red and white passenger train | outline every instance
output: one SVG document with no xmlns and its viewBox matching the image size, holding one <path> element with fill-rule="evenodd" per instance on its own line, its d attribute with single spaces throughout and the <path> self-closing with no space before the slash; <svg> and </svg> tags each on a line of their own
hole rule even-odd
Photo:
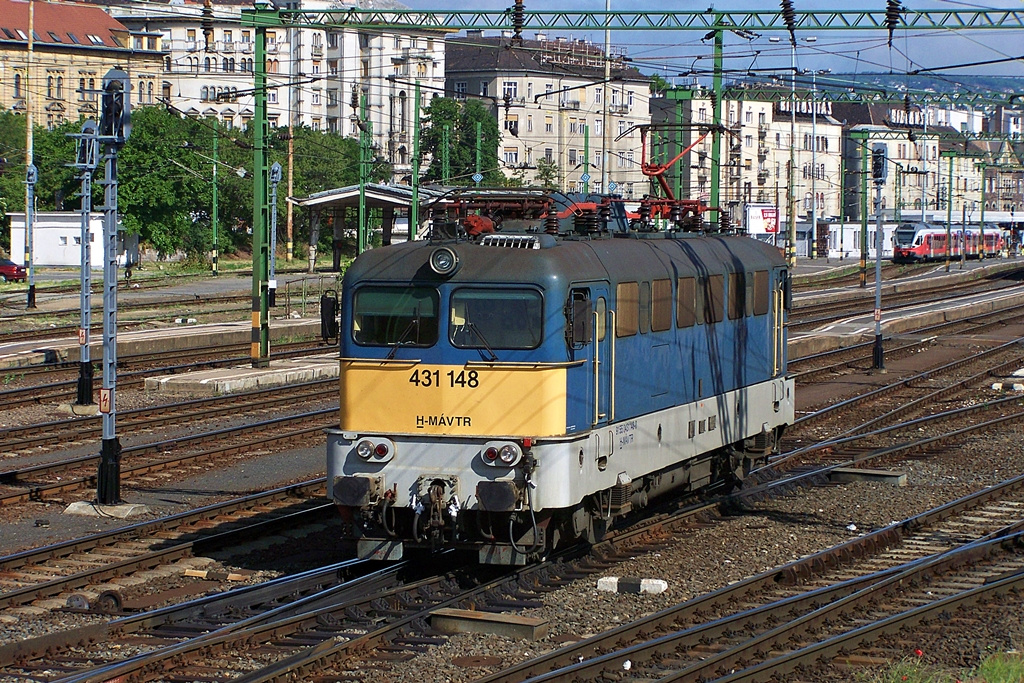
<svg viewBox="0 0 1024 683">
<path fill-rule="evenodd" d="M 953 226 L 948 234 L 948 242 L 946 226 L 922 222 L 902 223 L 894 233 L 893 261 L 899 263 L 944 259 L 948 257 L 959 259 L 962 255 L 968 258 L 977 258 L 983 253 L 985 258 L 999 256 L 1006 246 L 1002 232 L 996 225 L 986 226 L 984 232 L 977 226 L 966 227 Z"/>
</svg>

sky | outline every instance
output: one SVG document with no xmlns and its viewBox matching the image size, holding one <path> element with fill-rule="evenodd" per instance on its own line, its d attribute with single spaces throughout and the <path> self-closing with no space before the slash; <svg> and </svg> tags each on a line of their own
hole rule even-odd
<svg viewBox="0 0 1024 683">
<path fill-rule="evenodd" d="M 960 68 L 931 71 L 932 75 L 972 74 L 980 75 L 1024 76 L 1024 29 L 958 30 L 944 29 L 928 33 L 897 29 L 889 47 L 887 30 L 871 31 L 797 30 L 796 69 L 842 73 L 905 73 L 912 70 L 960 65 Z M 703 32 L 637 31 L 611 31 L 611 45 L 625 47 L 635 66 L 645 73 L 654 73 L 680 85 L 696 73 L 703 83 L 712 67 L 712 41 L 702 41 Z M 731 32 L 725 39 L 725 69 L 739 76 L 752 72 L 763 75 L 791 73 L 794 56 L 787 32 L 766 33 L 745 39 Z M 902 2 L 905 11 L 970 11 L 1007 9 L 1018 11 L 1024 24 L 1024 0 L 965 1 L 959 0 L 932 0 L 925 2 Z M 672 2 L 657 6 L 659 11 L 693 11 L 713 7 L 722 11 L 779 9 L 778 3 L 735 0 L 716 4 Z M 526 0 L 526 11 L 605 11 L 605 0 L 573 0 L 533 2 Z M 401 0 L 411 8 L 465 11 L 466 1 Z M 794 10 L 830 12 L 843 3 L 803 0 L 793 0 Z M 512 0 L 474 0 L 472 9 L 501 11 L 514 4 Z M 876 10 L 884 13 L 886 0 L 858 0 L 845 8 L 851 10 Z M 604 45 L 603 31 L 572 34 L 566 31 L 559 34 Z M 608 0 L 612 11 L 637 11 L 638 1 Z M 1010 61 L 973 66 L 962 65 L 1015 58 Z M 526 30 L 524 37 L 534 38 L 534 31 Z M 828 81 L 827 73 L 817 77 Z"/>
</svg>

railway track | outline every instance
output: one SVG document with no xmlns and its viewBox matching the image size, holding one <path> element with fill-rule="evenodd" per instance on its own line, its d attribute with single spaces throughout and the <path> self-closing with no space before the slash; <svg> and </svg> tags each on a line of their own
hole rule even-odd
<svg viewBox="0 0 1024 683">
<path fill-rule="evenodd" d="M 805 302 L 791 311 L 789 330 L 794 331 L 816 328 L 846 318 L 874 313 L 874 302 L 869 292 L 865 291 L 863 297 L 844 302 L 811 303 Z M 882 300 L 883 311 L 892 312 L 905 308 L 933 303 L 950 301 L 950 286 L 946 285 L 930 287 L 909 292 L 895 292 L 884 294 Z M 972 283 L 956 288 L 955 292 L 956 296 L 970 296 L 987 292 L 1006 292 L 1021 286 L 1017 280 L 1009 279 L 1017 274 L 1003 274 L 998 279 Z"/>
<path fill-rule="evenodd" d="M 152 483 L 147 478 L 156 473 L 185 467 L 192 474 L 191 465 L 201 462 L 204 466 L 229 457 L 251 455 L 257 450 L 299 443 L 305 447 L 321 441 L 323 430 L 335 422 L 338 409 L 333 407 L 248 423 L 204 433 L 193 434 L 146 444 L 124 447 L 122 451 L 121 481 L 124 486 L 143 486 Z M 0 495 L 0 507 L 51 497 L 95 486 L 100 455 L 96 454 L 70 458 L 57 462 L 0 472 L 0 480 L 5 490 Z M 177 450 L 189 451 L 173 455 L 167 455 Z M 254 437 L 260 440 L 253 444 Z"/>
<path fill-rule="evenodd" d="M 266 538 L 277 533 L 336 520 L 333 508 L 324 497 L 324 480 L 320 478 L 158 519 L 139 523 L 95 535 L 25 551 L 0 558 L 0 606 L 7 608 L 42 603 L 44 607 L 54 608 L 67 604 L 68 599 L 80 607 L 84 601 L 100 611 L 110 611 L 109 606 L 124 603 L 108 595 L 105 601 L 89 593 L 90 588 L 155 567 L 166 566 L 183 559 L 207 553 L 256 538 Z"/>
<path fill-rule="evenodd" d="M 117 411 L 118 427 L 131 428 L 134 434 L 174 425 L 181 420 L 192 419 L 203 420 L 215 417 L 245 414 L 256 414 L 312 400 L 321 400 L 326 396 L 332 396 L 337 379 L 324 379 L 284 386 L 189 400 L 130 410 Z M 13 456 L 23 453 L 36 453 L 53 448 L 66 448 L 68 444 L 92 441 L 101 435 L 102 415 L 92 415 L 0 429 L 0 440 L 4 445 L 4 456 Z M 5 483 L 0 474 L 0 484 Z"/>
<path fill-rule="evenodd" d="M 1024 339 L 1018 339 L 964 358 L 896 380 L 884 386 L 832 404 L 809 414 L 798 417 L 782 441 L 783 452 L 797 448 L 800 441 L 807 440 L 817 441 L 818 437 L 809 433 L 808 428 L 823 422 L 834 421 L 840 422 L 827 432 L 831 438 L 866 431 L 879 426 L 906 419 L 911 415 L 918 415 L 974 387 L 996 375 L 1008 373 L 1018 369 L 1024 361 Z M 849 427 L 851 411 L 855 409 L 862 410 L 867 404 L 872 404 L 875 415 L 853 427 Z M 948 377 L 952 378 L 943 386 L 933 388 L 935 381 Z M 953 377 L 966 369 L 966 374 Z"/>
<path fill-rule="evenodd" d="M 606 679 L 620 681 L 766 681 L 795 672 L 796 667 L 814 667 L 821 657 L 843 657 L 878 637 L 949 610 L 1024 587 L 1024 477 L 1019 477 L 776 569 L 771 570 L 481 679 L 485 683 L 530 680 L 534 683 Z"/>
</svg>

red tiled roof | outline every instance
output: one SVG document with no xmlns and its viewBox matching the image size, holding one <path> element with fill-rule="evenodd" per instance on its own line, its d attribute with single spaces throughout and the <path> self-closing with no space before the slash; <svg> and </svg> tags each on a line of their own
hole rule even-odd
<svg viewBox="0 0 1024 683">
<path fill-rule="evenodd" d="M 49 2 L 41 0 L 34 0 L 33 25 L 36 36 L 35 43 L 114 47 L 123 47 L 115 38 L 115 34 L 127 35 L 128 29 L 99 7 L 67 2 Z M 29 6 L 28 0 L 0 0 L 0 40 L 13 40 L 27 43 Z"/>
</svg>

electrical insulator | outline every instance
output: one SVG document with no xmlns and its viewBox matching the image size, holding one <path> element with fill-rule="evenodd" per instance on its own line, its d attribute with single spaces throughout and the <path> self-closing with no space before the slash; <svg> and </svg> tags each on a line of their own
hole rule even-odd
<svg viewBox="0 0 1024 683">
<path fill-rule="evenodd" d="M 516 0 L 512 10 L 513 32 L 512 40 L 513 44 L 522 44 L 522 32 L 524 24 L 524 4 L 523 0 Z"/>
<path fill-rule="evenodd" d="M 205 51 L 213 51 L 213 13 L 211 0 L 204 0 L 204 4 L 202 12 L 201 25 L 205 40 Z"/>
<path fill-rule="evenodd" d="M 782 0 L 780 4 L 784 21 L 791 36 L 791 42 L 794 46 L 796 43 L 795 34 L 796 22 L 795 11 L 793 5 L 792 0 Z"/>
<path fill-rule="evenodd" d="M 887 176 L 887 146 L 883 143 L 877 143 L 872 146 L 871 171 L 873 180 L 877 183 L 883 183 Z"/>
<path fill-rule="evenodd" d="M 559 225 L 558 220 L 557 209 L 553 204 L 549 207 L 545 222 L 545 233 L 553 235 L 557 235 L 559 231 Z"/>
<path fill-rule="evenodd" d="M 888 46 L 892 48 L 893 35 L 899 21 L 902 9 L 900 0 L 887 0 L 887 5 L 885 15 L 885 24 L 888 30 Z"/>
<path fill-rule="evenodd" d="M 719 231 L 723 233 L 728 233 L 731 229 L 731 223 L 730 216 L 724 212 L 720 212 L 719 219 Z"/>
</svg>

